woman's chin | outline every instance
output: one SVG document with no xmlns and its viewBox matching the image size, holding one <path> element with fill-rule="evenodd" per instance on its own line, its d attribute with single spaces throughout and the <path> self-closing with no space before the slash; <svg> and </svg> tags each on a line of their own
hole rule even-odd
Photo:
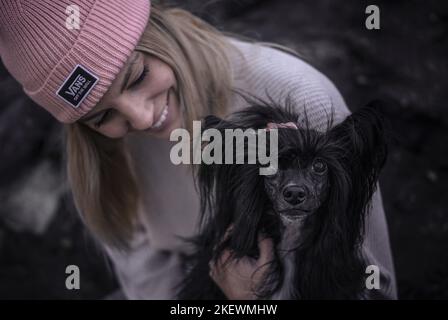
<svg viewBox="0 0 448 320">
<path fill-rule="evenodd" d="M 182 128 L 182 124 L 181 121 L 175 121 L 172 123 L 163 130 L 159 132 L 151 133 L 153 136 L 161 139 L 168 140 L 170 139 L 171 132 L 176 129 L 181 128 Z"/>
</svg>

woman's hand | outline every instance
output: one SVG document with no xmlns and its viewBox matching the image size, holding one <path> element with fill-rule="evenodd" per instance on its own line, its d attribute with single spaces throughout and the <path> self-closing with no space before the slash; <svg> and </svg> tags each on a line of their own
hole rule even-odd
<svg viewBox="0 0 448 320">
<path fill-rule="evenodd" d="M 255 293 L 264 279 L 269 267 L 269 263 L 273 258 L 273 241 L 269 238 L 263 238 L 259 233 L 258 237 L 259 259 L 254 259 L 247 256 L 236 260 L 232 259 L 228 260 L 231 254 L 231 250 L 225 250 L 221 255 L 217 261 L 211 261 L 209 265 L 210 267 L 210 276 L 221 289 L 228 299 L 233 300 L 252 300 L 257 298 Z"/>
</svg>

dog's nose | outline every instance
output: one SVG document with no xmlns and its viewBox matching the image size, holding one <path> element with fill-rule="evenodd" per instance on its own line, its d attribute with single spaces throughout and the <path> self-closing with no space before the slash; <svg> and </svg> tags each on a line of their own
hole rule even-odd
<svg viewBox="0 0 448 320">
<path fill-rule="evenodd" d="M 300 186 L 294 185 L 290 186 L 287 186 L 283 191 L 284 200 L 291 204 L 295 205 L 301 203 L 305 200 L 307 196 L 307 192 L 305 188 Z"/>
</svg>

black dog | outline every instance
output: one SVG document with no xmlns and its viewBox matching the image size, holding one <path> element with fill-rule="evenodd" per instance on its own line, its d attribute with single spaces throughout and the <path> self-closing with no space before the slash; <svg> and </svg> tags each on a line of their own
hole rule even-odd
<svg viewBox="0 0 448 320">
<path fill-rule="evenodd" d="M 187 260 L 188 272 L 180 287 L 178 298 L 184 299 L 221 299 L 226 298 L 209 276 L 209 262 L 216 260 L 225 249 L 232 249 L 232 260 L 247 256 L 257 257 L 257 234 L 260 232 L 272 238 L 276 247 L 275 258 L 271 263 L 265 280 L 256 293 L 259 298 L 268 299 L 357 299 L 365 297 L 365 272 L 366 264 L 361 255 L 361 246 L 364 233 L 364 221 L 369 209 L 370 200 L 376 188 L 379 173 L 385 162 L 387 151 L 382 120 L 376 106 L 372 104 L 362 108 L 334 127 L 332 117 L 328 121 L 328 128 L 325 133 L 311 129 L 306 117 L 296 114 L 289 103 L 283 108 L 277 105 L 257 102 L 257 105 L 236 113 L 225 121 L 209 115 L 202 124 L 205 129 L 214 128 L 222 132 L 226 129 L 265 129 L 269 124 L 302 123 L 298 128 L 278 128 L 278 146 L 279 164 L 277 173 L 270 176 L 259 175 L 260 164 L 200 164 L 197 176 L 201 195 L 202 231 L 199 237 L 195 238 L 196 253 Z M 227 241 L 222 241 L 230 225 L 234 225 Z"/>
</svg>

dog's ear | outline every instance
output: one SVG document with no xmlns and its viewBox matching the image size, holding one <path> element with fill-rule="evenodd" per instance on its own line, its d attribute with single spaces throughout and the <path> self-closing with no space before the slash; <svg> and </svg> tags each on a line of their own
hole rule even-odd
<svg viewBox="0 0 448 320">
<path fill-rule="evenodd" d="M 387 156 L 387 149 L 385 129 L 381 109 L 381 104 L 374 102 L 362 107 L 327 132 L 328 145 L 331 149 L 329 161 L 332 169 L 329 173 L 330 187 L 328 198 L 328 206 L 332 218 L 323 220 L 333 224 L 329 229 L 335 230 L 334 224 L 342 232 L 333 235 L 333 239 L 328 246 L 337 245 L 339 249 L 342 245 L 346 246 L 345 252 L 351 252 L 354 244 L 358 244 L 362 239 L 364 231 L 364 221 L 370 207 L 371 199 L 377 187 L 378 178 Z"/>
<path fill-rule="evenodd" d="M 372 170 L 379 171 L 384 165 L 387 155 L 387 141 L 382 108 L 384 107 L 382 102 L 378 101 L 374 101 L 361 108 L 348 117 L 340 124 L 331 129 L 329 137 L 333 140 L 336 140 L 339 146 L 343 146 L 348 155 L 354 163 L 361 166 L 360 170 Z"/>
<path fill-rule="evenodd" d="M 360 219 L 351 230 L 357 230 L 362 226 L 362 222 L 372 196 L 377 186 L 380 172 L 385 162 L 387 155 L 387 146 L 384 122 L 381 111 L 382 105 L 380 102 L 372 102 L 356 111 L 340 124 L 331 129 L 329 139 L 333 139 L 333 145 L 337 145 L 339 150 L 339 160 L 337 160 L 351 183 L 344 186 L 349 189 L 336 191 L 332 189 L 332 192 L 343 192 L 346 196 L 346 203 L 338 203 L 345 212 L 347 220 L 354 221 Z M 337 205 L 337 196 L 334 201 L 336 201 L 333 205 Z M 338 179 L 337 175 L 333 179 Z"/>
</svg>

